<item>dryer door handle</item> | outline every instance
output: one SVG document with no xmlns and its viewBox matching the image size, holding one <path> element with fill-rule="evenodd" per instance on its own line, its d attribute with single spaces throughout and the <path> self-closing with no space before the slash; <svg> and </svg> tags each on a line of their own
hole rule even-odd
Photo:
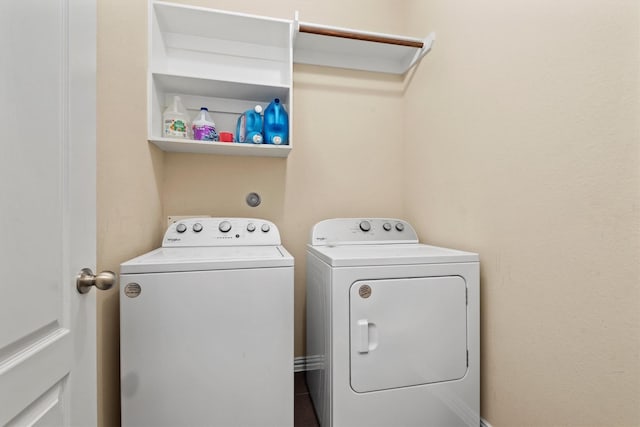
<svg viewBox="0 0 640 427">
<path fill-rule="evenodd" d="M 357 321 L 359 334 L 358 349 L 358 353 L 369 353 L 369 323 L 367 319 L 362 319 Z"/>
</svg>

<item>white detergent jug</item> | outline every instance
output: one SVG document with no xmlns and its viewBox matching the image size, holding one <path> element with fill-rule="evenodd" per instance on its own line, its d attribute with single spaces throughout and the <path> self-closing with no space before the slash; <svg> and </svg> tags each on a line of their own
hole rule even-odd
<svg viewBox="0 0 640 427">
<path fill-rule="evenodd" d="M 163 114 L 163 137 L 172 138 L 182 138 L 186 139 L 190 137 L 190 122 L 188 114 L 181 101 L 179 96 L 174 96 L 172 104 L 167 107 Z"/>
</svg>

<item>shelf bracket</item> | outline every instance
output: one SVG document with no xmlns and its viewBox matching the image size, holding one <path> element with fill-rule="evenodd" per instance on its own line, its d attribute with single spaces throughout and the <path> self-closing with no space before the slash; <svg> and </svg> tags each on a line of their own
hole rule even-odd
<svg viewBox="0 0 640 427">
<path fill-rule="evenodd" d="M 292 42 L 292 46 L 293 46 L 297 35 L 300 31 L 299 11 L 295 10 L 294 17 L 292 29 L 292 38 L 291 36 Z"/>
<path fill-rule="evenodd" d="M 413 67 L 430 51 L 432 47 L 436 37 L 435 32 L 431 32 L 423 41 L 423 47 L 417 51 L 413 59 L 406 68 L 405 73 Z"/>
</svg>

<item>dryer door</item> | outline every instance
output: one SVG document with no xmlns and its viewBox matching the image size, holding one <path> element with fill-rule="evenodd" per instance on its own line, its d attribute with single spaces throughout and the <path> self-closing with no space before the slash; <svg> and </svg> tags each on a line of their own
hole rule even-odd
<svg viewBox="0 0 640 427">
<path fill-rule="evenodd" d="M 366 392 L 455 380 L 465 376 L 467 369 L 467 323 L 466 282 L 459 276 L 380 280 L 368 280 L 355 282 L 350 289 L 351 388 L 357 392 Z"/>
</svg>

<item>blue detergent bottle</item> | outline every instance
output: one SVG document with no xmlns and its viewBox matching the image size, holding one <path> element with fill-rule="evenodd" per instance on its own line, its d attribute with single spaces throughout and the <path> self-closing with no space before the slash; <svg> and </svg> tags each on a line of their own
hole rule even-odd
<svg viewBox="0 0 640 427">
<path fill-rule="evenodd" d="M 261 117 L 262 108 L 260 105 L 256 105 L 253 110 L 248 110 L 241 115 L 238 119 L 236 129 L 236 141 L 242 143 L 249 143 L 260 144 L 263 142 L 262 127 L 262 115 Z"/>
<path fill-rule="evenodd" d="M 279 145 L 287 145 L 288 143 L 289 124 L 288 115 L 283 105 L 277 97 L 266 108 L 264 114 L 264 133 L 265 143 Z"/>
</svg>

